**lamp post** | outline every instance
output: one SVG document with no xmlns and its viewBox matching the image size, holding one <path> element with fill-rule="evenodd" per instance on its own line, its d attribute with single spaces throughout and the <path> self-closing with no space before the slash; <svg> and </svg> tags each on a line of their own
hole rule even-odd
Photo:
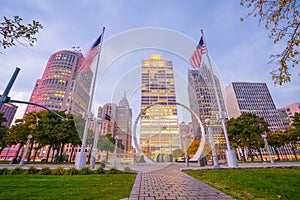
<svg viewBox="0 0 300 200">
<path fill-rule="evenodd" d="M 93 169 L 95 168 L 96 156 L 98 141 L 100 126 L 102 120 L 101 118 L 97 118 L 96 122 L 97 124 L 96 123 L 96 128 L 94 137 L 94 141 L 92 149 L 92 153 L 91 157 L 90 168 Z"/>
<path fill-rule="evenodd" d="M 114 157 L 113 162 L 115 168 L 116 166 L 117 152 L 118 141 L 119 137 L 117 136 L 115 136 L 115 146 L 114 153 Z"/>
<path fill-rule="evenodd" d="M 264 142 L 268 152 L 271 164 L 274 164 L 274 157 L 273 159 L 272 154 L 269 146 L 266 138 L 268 136 L 265 134 L 263 134 L 261 135 L 264 140 Z"/>
<path fill-rule="evenodd" d="M 182 136 L 184 147 L 184 157 L 186 166 L 189 166 L 189 163 L 187 149 L 187 136 Z"/>
<path fill-rule="evenodd" d="M 21 160 L 19 166 L 23 166 L 26 155 L 28 150 L 30 141 L 32 137 L 32 135 L 28 135 L 28 139 L 26 144 L 26 148 L 25 149 Z"/>
</svg>

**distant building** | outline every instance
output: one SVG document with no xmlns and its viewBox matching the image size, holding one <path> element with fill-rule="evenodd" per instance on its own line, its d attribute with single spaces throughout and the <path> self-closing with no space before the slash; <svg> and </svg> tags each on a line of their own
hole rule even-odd
<svg viewBox="0 0 300 200">
<path fill-rule="evenodd" d="M 293 122 L 293 118 L 292 118 L 295 114 L 296 113 L 300 114 L 300 103 L 294 103 L 292 104 L 284 107 L 284 108 L 289 118 L 291 123 Z"/>
<path fill-rule="evenodd" d="M 267 83 L 261 83 L 239 82 L 233 82 L 227 86 L 225 90 L 226 98 L 226 102 L 228 113 L 229 118 L 234 118 L 238 117 L 245 112 L 254 114 L 259 117 L 262 117 L 269 125 L 269 129 L 272 131 L 279 130 L 277 129 L 283 130 L 285 127 L 276 108 L 270 93 L 266 84 Z"/>
<path fill-rule="evenodd" d="M 176 103 L 176 98 L 173 65 L 172 61 L 163 60 L 162 55 L 150 55 L 150 60 L 142 60 L 142 75 L 141 98 L 141 112 L 148 106 L 158 102 L 165 105 L 156 105 L 149 108 L 141 117 L 140 123 L 141 127 L 140 142 L 139 144 L 143 152 L 154 160 L 165 161 L 170 161 L 168 155 L 172 154 L 172 151 L 176 149 L 181 149 L 179 132 L 178 127 L 177 105 L 170 105 L 167 103 Z"/>
<path fill-rule="evenodd" d="M 12 123 L 17 110 L 18 106 L 15 105 L 10 103 L 4 103 L 1 108 L 0 111 L 2 113 L 4 113 L 4 117 L 6 118 L 6 122 L 4 122 L 4 125 L 8 127 L 10 127 Z"/>
<path fill-rule="evenodd" d="M 283 123 L 286 128 L 290 125 L 291 122 L 288 115 L 287 114 L 285 108 L 281 108 L 276 110 L 278 111 L 278 112 L 281 119 Z"/>
<path fill-rule="evenodd" d="M 204 127 L 205 131 L 207 131 L 207 126 L 205 123 L 205 119 L 210 119 L 210 124 L 212 128 L 213 132 L 214 141 L 216 145 L 217 152 L 221 159 L 225 157 L 226 143 L 222 125 L 221 120 L 217 117 L 221 115 L 220 114 L 217 101 L 215 89 L 212 78 L 213 76 L 216 87 L 220 105 L 221 107 L 222 115 L 226 116 L 226 110 L 223 96 L 219 79 L 216 75 L 212 76 L 210 68 L 203 62 L 199 70 L 188 70 L 188 89 L 189 101 L 191 109 L 198 115 Z M 199 126 L 196 118 L 192 115 L 192 120 L 194 129 L 195 139 L 199 140 L 201 135 L 200 134 Z M 209 142 L 206 142 L 207 148 L 204 149 L 210 152 L 210 146 Z"/>
</svg>

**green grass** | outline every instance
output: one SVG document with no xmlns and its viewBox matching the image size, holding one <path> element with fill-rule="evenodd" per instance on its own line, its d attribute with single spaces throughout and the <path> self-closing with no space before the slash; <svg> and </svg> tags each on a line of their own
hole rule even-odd
<svg viewBox="0 0 300 200">
<path fill-rule="evenodd" d="M 74 200 L 93 199 L 118 200 L 129 196 L 136 176 L 135 174 L 104 174 L 100 175 L 85 175 L 63 176 L 54 176 L 32 175 L 0 175 L 0 199 L 65 199 L 63 200 L 70 199 Z"/>
<path fill-rule="evenodd" d="M 267 199 L 271 200 L 276 199 L 300 200 L 300 168 L 261 168 L 259 169 L 243 169 L 221 170 L 210 170 L 184 171 L 188 174 L 203 182 L 204 182 L 234 197 L 238 199 Z"/>
</svg>

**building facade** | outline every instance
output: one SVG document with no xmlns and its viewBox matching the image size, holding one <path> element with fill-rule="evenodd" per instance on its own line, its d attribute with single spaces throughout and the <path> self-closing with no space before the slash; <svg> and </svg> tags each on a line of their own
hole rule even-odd
<svg viewBox="0 0 300 200">
<path fill-rule="evenodd" d="M 91 85 L 92 75 L 92 71 L 85 72 L 81 74 L 78 72 L 81 66 L 81 63 L 84 58 L 81 52 L 74 51 L 63 50 L 55 53 L 51 55 L 48 61 L 45 69 L 41 79 L 37 80 L 32 93 L 29 101 L 42 105 L 52 110 L 56 110 L 65 111 L 74 114 L 81 113 L 86 111 L 89 99 L 89 90 Z M 31 112 L 37 112 L 43 109 L 39 107 L 31 105 L 28 105 L 25 114 Z M 72 105 L 74 102 L 74 109 L 72 109 Z"/>
<path fill-rule="evenodd" d="M 8 127 L 10 127 L 12 123 L 17 110 L 18 106 L 15 105 L 10 103 L 4 103 L 1 108 L 0 111 L 2 114 L 3 112 L 5 119 L 6 117 L 6 122 L 5 122 L 2 124 Z"/>
<path fill-rule="evenodd" d="M 262 117 L 269 125 L 269 129 L 272 131 L 279 130 L 277 129 L 283 130 L 285 127 L 276 108 L 270 93 L 266 84 L 267 83 L 261 83 L 239 82 L 233 82 L 227 86 L 225 90 L 226 98 L 226 102 L 228 113 L 229 118 L 234 118 L 239 117 L 242 113 L 246 112 L 254 114 L 259 117 Z"/>
<path fill-rule="evenodd" d="M 170 105 L 170 103 L 176 103 L 176 98 L 173 65 L 172 61 L 163 60 L 162 55 L 150 55 L 150 60 L 142 60 L 142 65 L 141 110 L 142 114 L 140 122 L 141 130 L 139 144 L 144 154 L 156 161 L 171 161 L 172 153 L 173 150 L 181 148 L 178 123 L 177 106 L 175 105 Z M 144 112 L 144 109 L 155 103 L 161 103 L 151 107 Z"/>
<path fill-rule="evenodd" d="M 291 123 L 293 122 L 293 118 L 292 118 L 295 114 L 296 113 L 300 114 L 300 103 L 294 103 L 292 104 L 284 107 L 284 108 L 289 118 Z"/>
<path fill-rule="evenodd" d="M 217 76 L 212 75 L 210 68 L 203 62 L 199 70 L 188 70 L 188 89 L 189 101 L 191 109 L 198 115 L 203 125 L 206 132 L 207 132 L 207 126 L 205 123 L 205 119 L 210 119 L 210 126 L 212 127 L 214 140 L 216 147 L 217 152 L 220 158 L 221 159 L 225 158 L 226 143 L 224 135 L 221 120 L 217 118 L 220 114 L 217 101 L 215 89 L 213 82 L 213 78 L 216 85 L 217 92 L 223 115 L 226 115 L 226 110 L 224 100 L 222 93 L 220 82 Z M 192 120 L 194 129 L 195 139 L 197 140 L 201 139 L 200 135 L 199 125 L 196 119 L 192 115 Z M 204 155 L 212 150 L 211 149 L 209 141 L 206 141 L 206 145 L 204 151 Z"/>
</svg>

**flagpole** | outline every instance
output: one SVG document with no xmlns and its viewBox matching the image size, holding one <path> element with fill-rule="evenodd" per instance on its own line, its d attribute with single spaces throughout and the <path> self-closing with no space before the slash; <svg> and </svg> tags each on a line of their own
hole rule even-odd
<svg viewBox="0 0 300 200">
<path fill-rule="evenodd" d="M 93 113 L 91 112 L 93 99 L 94 97 L 94 93 L 96 81 L 98 70 L 99 65 L 102 43 L 104 36 L 105 27 L 103 27 L 101 35 L 101 40 L 99 44 L 100 45 L 101 43 L 101 45 L 100 49 L 98 53 L 96 66 L 95 73 L 93 77 L 92 84 L 92 89 L 90 94 L 90 98 L 89 100 L 87 113 L 83 115 L 83 117 L 85 120 L 85 126 L 82 141 L 81 150 L 78 154 L 75 166 L 77 168 L 75 169 L 80 169 L 86 166 L 86 155 L 85 150 L 88 131 L 89 120 L 93 119 Z"/>
<path fill-rule="evenodd" d="M 203 43 L 205 44 L 206 48 L 206 55 L 209 63 L 209 67 L 211 72 L 211 76 L 215 94 L 218 108 L 219 114 L 219 119 L 221 119 L 221 121 L 224 133 L 227 149 L 226 155 L 227 159 L 228 166 L 231 167 L 237 167 L 238 165 L 235 154 L 235 152 L 231 150 L 230 143 L 227 131 L 224 117 L 226 117 L 222 114 L 222 110 L 219 97 L 217 90 L 216 83 L 215 84 L 214 74 L 211 62 L 210 57 L 208 53 L 208 49 L 206 44 L 205 41 L 204 36 L 203 29 L 201 29 L 202 39 L 203 37 Z"/>
</svg>

